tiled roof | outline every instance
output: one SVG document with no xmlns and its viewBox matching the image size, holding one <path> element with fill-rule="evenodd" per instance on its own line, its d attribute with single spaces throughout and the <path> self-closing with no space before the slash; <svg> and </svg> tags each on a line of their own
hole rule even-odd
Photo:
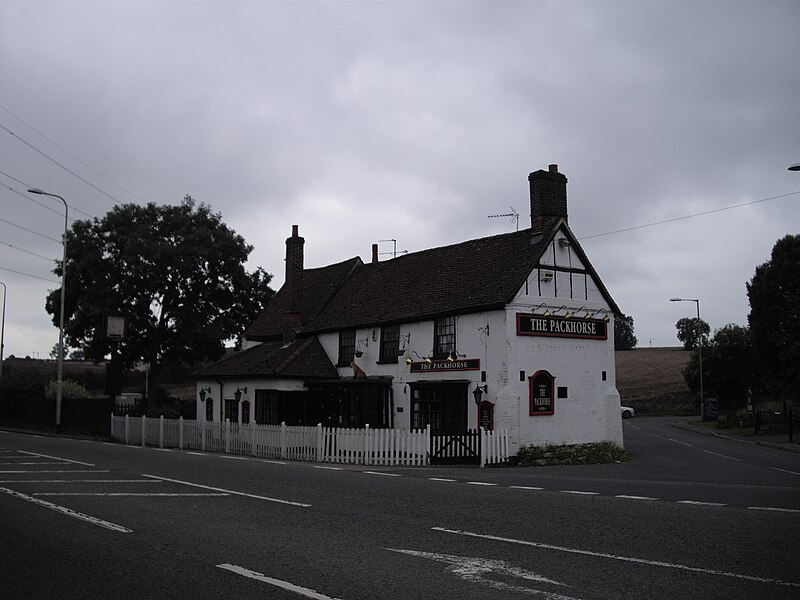
<svg viewBox="0 0 800 600">
<path fill-rule="evenodd" d="M 360 326 L 371 326 L 384 323 L 426 320 L 438 315 L 463 313 L 500 308 L 512 299 L 523 284 L 562 221 L 557 220 L 541 235 L 534 235 L 529 228 L 522 231 L 488 237 L 400 256 L 388 261 L 358 265 L 339 291 L 319 314 L 304 325 L 304 332 L 313 333 Z"/>
<path fill-rule="evenodd" d="M 309 322 L 323 309 L 328 301 L 337 291 L 348 276 L 361 262 L 360 258 L 356 257 L 343 262 L 316 269 L 306 269 L 304 273 L 303 300 L 301 310 L 304 324 Z M 246 339 L 257 341 L 281 340 L 283 331 L 283 315 L 287 307 L 287 299 L 284 285 L 269 302 L 264 311 L 248 326 L 243 335 Z"/>
<path fill-rule="evenodd" d="M 286 347 L 281 342 L 269 342 L 260 344 L 203 368 L 193 373 L 194 378 L 225 377 L 258 377 L 337 378 L 339 374 L 315 336 L 297 340 Z"/>
</svg>

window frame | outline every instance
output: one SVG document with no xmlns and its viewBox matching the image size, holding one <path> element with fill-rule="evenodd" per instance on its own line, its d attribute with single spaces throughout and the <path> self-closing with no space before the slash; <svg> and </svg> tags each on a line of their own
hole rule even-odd
<svg viewBox="0 0 800 600">
<path fill-rule="evenodd" d="M 344 367 L 349 366 L 355 360 L 356 333 L 356 329 L 348 329 L 339 332 L 339 344 L 337 363 L 336 367 Z"/>
<path fill-rule="evenodd" d="M 387 325 L 381 327 L 381 332 L 379 356 L 378 363 L 397 363 L 400 344 L 400 324 L 395 325 Z"/>
<path fill-rule="evenodd" d="M 444 359 L 451 353 L 456 354 L 456 316 L 446 316 L 434 319 L 433 351 L 434 357 L 438 359 Z"/>
</svg>

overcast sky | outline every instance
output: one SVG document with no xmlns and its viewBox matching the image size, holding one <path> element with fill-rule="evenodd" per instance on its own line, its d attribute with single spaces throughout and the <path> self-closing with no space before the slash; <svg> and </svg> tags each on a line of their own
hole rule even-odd
<svg viewBox="0 0 800 600">
<path fill-rule="evenodd" d="M 59 335 L 43 308 L 47 291 L 60 286 L 51 269 L 59 256 L 65 214 L 59 200 L 25 193 L 32 186 L 64 196 L 70 206 L 70 220 L 104 215 L 115 203 L 179 203 L 187 192 L 222 214 L 223 220 L 254 246 L 249 268 L 261 266 L 274 275 L 275 290 L 283 283 L 285 240 L 296 223 L 305 239 L 306 267 L 322 266 L 358 255 L 367 262 L 374 242 L 395 238 L 398 251 L 415 251 L 514 230 L 512 219 L 487 216 L 518 211 L 521 229 L 530 226 L 527 174 L 555 162 L 568 178 L 569 223 L 622 312 L 632 316 L 640 347 L 677 345 L 675 321 L 695 313 L 694 303 L 669 303 L 670 296 L 700 298 L 702 315 L 714 330 L 728 323 L 747 324 L 746 284 L 781 236 L 800 233 L 800 173 L 786 170 L 800 159 L 800 1 L 662 2 L 250 1 L 151 1 L 53 2 L 4 0 L 0 8 L 0 280 L 7 284 L 5 355 L 47 357 Z M 603 234 L 735 206 L 746 206 L 608 235 Z M 382 254 L 393 250 L 392 242 L 380 242 Z"/>
</svg>

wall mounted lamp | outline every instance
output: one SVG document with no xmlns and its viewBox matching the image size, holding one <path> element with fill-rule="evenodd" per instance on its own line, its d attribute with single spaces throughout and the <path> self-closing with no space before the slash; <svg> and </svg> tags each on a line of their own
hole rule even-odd
<svg viewBox="0 0 800 600">
<path fill-rule="evenodd" d="M 234 393 L 234 397 L 237 403 L 241 400 L 242 395 L 247 393 L 247 387 L 241 388 L 238 387 Z"/>
<path fill-rule="evenodd" d="M 212 390 L 211 386 L 207 388 L 201 388 L 199 392 L 199 396 L 201 403 L 205 403 L 204 402 L 208 393 L 209 396 Z"/>
<path fill-rule="evenodd" d="M 571 243 L 567 238 L 563 237 L 559 238 L 558 242 L 561 247 L 568 247 L 572 244 Z"/>
<path fill-rule="evenodd" d="M 466 355 L 460 354 L 455 350 L 452 350 L 448 355 L 446 360 L 449 362 L 453 362 L 459 357 L 466 358 Z"/>
<path fill-rule="evenodd" d="M 541 303 L 541 304 L 537 306 L 533 311 L 537 311 L 544 307 L 544 311 L 543 316 L 547 317 L 551 316 L 551 311 L 550 313 L 549 306 L 545 303 Z"/>
<path fill-rule="evenodd" d="M 427 363 L 431 363 L 431 359 L 428 357 L 424 357 L 419 355 L 416 351 L 412 351 L 412 354 L 422 361 Z M 410 357 L 406 359 L 406 365 L 410 365 L 414 362 L 412 358 Z"/>
<path fill-rule="evenodd" d="M 399 336 L 398 345 L 398 356 L 404 355 L 410 342 L 410 333 Z"/>
<path fill-rule="evenodd" d="M 473 394 L 476 405 L 480 405 L 482 397 L 484 393 L 488 394 L 488 384 L 482 386 L 477 384 L 476 387 L 473 391 Z"/>
</svg>

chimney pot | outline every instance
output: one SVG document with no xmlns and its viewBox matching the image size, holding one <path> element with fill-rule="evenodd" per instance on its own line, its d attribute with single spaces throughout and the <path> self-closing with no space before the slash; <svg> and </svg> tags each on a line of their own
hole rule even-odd
<svg viewBox="0 0 800 600">
<path fill-rule="evenodd" d="M 376 263 L 379 262 L 378 257 L 378 244 L 376 244 L 378 243 L 372 244 L 372 263 Z"/>
<path fill-rule="evenodd" d="M 299 235 L 299 226 L 297 225 L 292 225 L 292 237 L 298 237 Z"/>
<path fill-rule="evenodd" d="M 549 172 L 553 173 L 557 173 L 558 171 L 558 165 L 556 164 L 550 164 L 548 167 Z"/>
</svg>

